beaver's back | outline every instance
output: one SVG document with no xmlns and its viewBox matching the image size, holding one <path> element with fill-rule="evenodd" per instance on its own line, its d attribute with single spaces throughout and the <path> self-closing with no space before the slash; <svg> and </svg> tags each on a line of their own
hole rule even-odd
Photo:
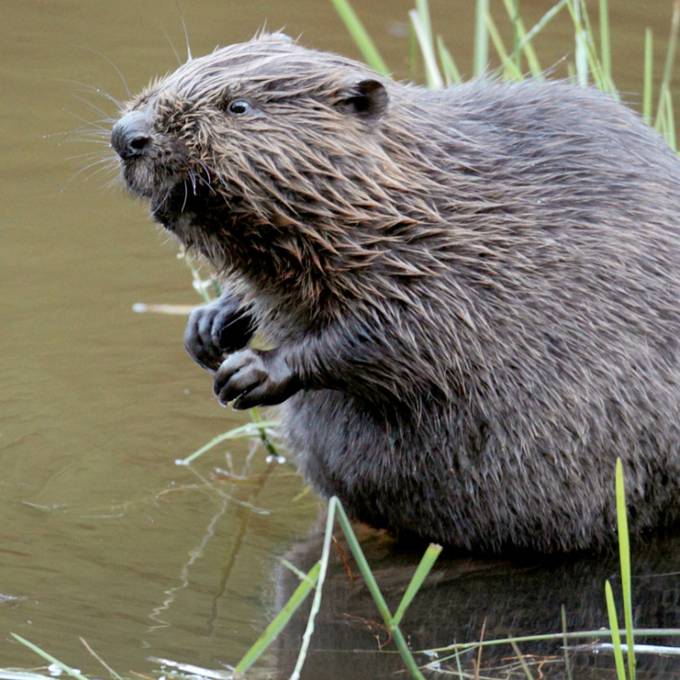
<svg viewBox="0 0 680 680">
<path fill-rule="evenodd" d="M 451 173 L 450 193 L 438 196 L 437 209 L 448 216 L 449 236 L 433 239 L 429 253 L 445 262 L 438 276 L 411 282 L 417 341 L 392 328 L 380 329 L 385 345 L 401 344 L 398 361 L 385 360 L 381 370 L 402 375 L 407 361 L 415 374 L 437 361 L 440 384 L 414 395 L 404 380 L 404 401 L 412 406 L 376 404 L 370 389 L 356 388 L 353 396 L 311 391 L 293 398 L 286 409 L 292 451 L 303 451 L 302 463 L 309 477 L 327 494 L 337 493 L 357 517 L 376 524 L 464 547 L 493 549 L 509 545 L 548 550 L 582 548 L 605 543 L 613 536 L 613 469 L 617 455 L 625 461 L 633 533 L 677 518 L 677 494 L 680 490 L 680 366 L 678 362 L 680 279 L 679 162 L 660 137 L 641 122 L 637 115 L 602 94 L 558 83 L 507 84 L 476 82 L 417 99 L 434 114 L 442 181 Z M 423 253 L 403 248 L 417 266 Z M 385 296 L 381 305 L 396 305 Z M 382 291 L 376 276 L 376 297 Z"/>
</svg>

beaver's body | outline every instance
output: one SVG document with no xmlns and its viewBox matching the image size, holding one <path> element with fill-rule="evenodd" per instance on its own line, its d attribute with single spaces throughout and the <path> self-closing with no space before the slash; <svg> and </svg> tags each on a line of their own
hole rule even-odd
<svg viewBox="0 0 680 680">
<path fill-rule="evenodd" d="M 624 460 L 632 533 L 672 522 L 680 515 L 680 227 L 680 161 L 634 113 L 598 92 L 546 81 L 509 84 L 481 81 L 434 92 L 376 77 L 359 64 L 268 36 L 190 62 L 136 100 L 114 130 L 114 145 L 123 157 L 128 186 L 151 199 L 154 214 L 186 244 L 200 250 L 235 286 L 241 310 L 232 295 L 224 298 L 225 312 L 195 313 L 188 329 L 187 347 L 205 366 L 219 365 L 215 343 L 232 352 L 249 341 L 248 317 L 277 348 L 269 353 L 245 350 L 230 355 L 216 373 L 216 390 L 223 402 L 238 397 L 237 406 L 284 402 L 282 425 L 306 478 L 325 495 L 337 494 L 351 515 L 377 526 L 465 548 L 567 550 L 602 546 L 614 538 L 614 465 L 617 455 Z"/>
</svg>

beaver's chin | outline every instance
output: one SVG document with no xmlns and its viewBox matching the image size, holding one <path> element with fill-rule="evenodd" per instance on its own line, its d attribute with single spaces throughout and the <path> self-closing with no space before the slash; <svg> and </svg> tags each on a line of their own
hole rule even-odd
<svg viewBox="0 0 680 680">
<path fill-rule="evenodd" d="M 196 215 L 192 207 L 195 197 L 183 181 L 169 189 L 154 193 L 150 198 L 150 212 L 153 219 L 172 232 L 176 232 L 178 225 L 190 223 Z"/>
<path fill-rule="evenodd" d="M 191 186 L 186 182 L 180 181 L 169 189 L 155 193 L 151 196 L 150 209 L 151 217 L 187 245 L 195 241 L 200 231 L 203 237 L 218 234 L 230 229 L 234 222 L 241 202 L 233 198 L 228 201 L 224 196 L 203 185 Z"/>
</svg>

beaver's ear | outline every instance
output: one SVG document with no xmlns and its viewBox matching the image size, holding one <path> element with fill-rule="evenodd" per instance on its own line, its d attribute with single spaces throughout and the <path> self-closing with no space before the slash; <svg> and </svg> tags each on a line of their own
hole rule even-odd
<svg viewBox="0 0 680 680">
<path fill-rule="evenodd" d="M 353 83 L 347 87 L 343 88 L 336 106 L 342 110 L 357 115 L 361 117 L 370 118 L 378 117 L 383 114 L 387 107 L 388 101 L 388 95 L 384 86 L 380 81 L 373 79 L 365 79 Z"/>
</svg>

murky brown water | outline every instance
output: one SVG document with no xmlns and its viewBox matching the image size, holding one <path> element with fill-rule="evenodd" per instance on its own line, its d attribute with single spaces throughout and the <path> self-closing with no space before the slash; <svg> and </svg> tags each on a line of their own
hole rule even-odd
<svg viewBox="0 0 680 680">
<path fill-rule="evenodd" d="M 175 1 L 6 1 L 1 4 L 0 125 L 3 152 L 0 212 L 2 307 L 0 347 L 0 666 L 34 666 L 37 658 L 8 637 L 13 630 L 89 673 L 104 673 L 78 640 L 81 635 L 119 672 L 150 670 L 150 655 L 211 667 L 236 661 L 268 621 L 288 587 L 277 566 L 278 557 L 295 555 L 303 565 L 319 553 L 311 530 L 319 508 L 312 494 L 296 499 L 304 485 L 289 465 L 268 465 L 261 450 L 248 461 L 247 445 L 229 445 L 235 470 L 249 472 L 245 482 L 205 481 L 172 462 L 236 423 L 237 416 L 212 401 L 209 379 L 185 357 L 181 342 L 183 318 L 131 313 L 135 301 L 194 304 L 188 270 L 148 222 L 144 210 L 109 182 L 114 172 L 77 171 L 106 151 L 77 140 L 76 127 L 114 111 L 109 102 L 86 89 L 96 85 L 124 98 L 126 92 L 110 62 L 122 71 L 132 91 L 176 64 L 169 42 L 184 51 L 180 12 Z M 421 608 L 409 613 L 410 630 L 419 646 L 475 637 L 485 616 L 496 622 L 493 633 L 559 630 L 559 604 L 589 598 L 598 603 L 574 618 L 574 627 L 605 625 L 599 602 L 603 578 L 614 570 L 588 563 L 563 567 L 527 568 L 467 561 L 448 564 Z M 357 54 L 329 3 L 311 0 L 277 3 L 254 0 L 226 3 L 213 0 L 182 5 L 194 53 L 248 37 L 264 23 L 302 37 L 307 45 Z M 349 656 L 348 649 L 376 650 L 374 614 L 353 584 L 348 596 L 340 576 L 329 587 L 327 611 L 307 678 L 376 677 L 390 668 L 385 654 L 373 665 Z M 671 2 L 611 3 L 617 82 L 622 90 L 636 94 L 640 86 L 643 27 L 655 28 L 659 72 Z M 645 564 L 648 578 L 665 579 L 641 605 L 641 625 L 680 626 L 677 579 L 680 554 L 665 542 Z M 406 75 L 406 2 L 354 2 L 396 73 Z M 463 67 L 469 69 L 473 3 L 468 0 L 431 1 L 434 22 Z M 571 50 L 569 24 L 565 19 L 551 28 L 539 44 L 547 66 Z M 378 558 L 385 577 L 397 590 L 411 564 L 380 548 Z M 283 637 L 278 654 L 267 659 L 285 677 L 301 631 L 295 627 Z M 224 446 L 196 465 L 201 475 L 226 464 Z M 551 3 L 522 0 L 522 8 L 531 24 Z M 428 628 L 430 607 L 441 612 Z M 680 677 L 656 671 L 647 677 Z"/>
</svg>

